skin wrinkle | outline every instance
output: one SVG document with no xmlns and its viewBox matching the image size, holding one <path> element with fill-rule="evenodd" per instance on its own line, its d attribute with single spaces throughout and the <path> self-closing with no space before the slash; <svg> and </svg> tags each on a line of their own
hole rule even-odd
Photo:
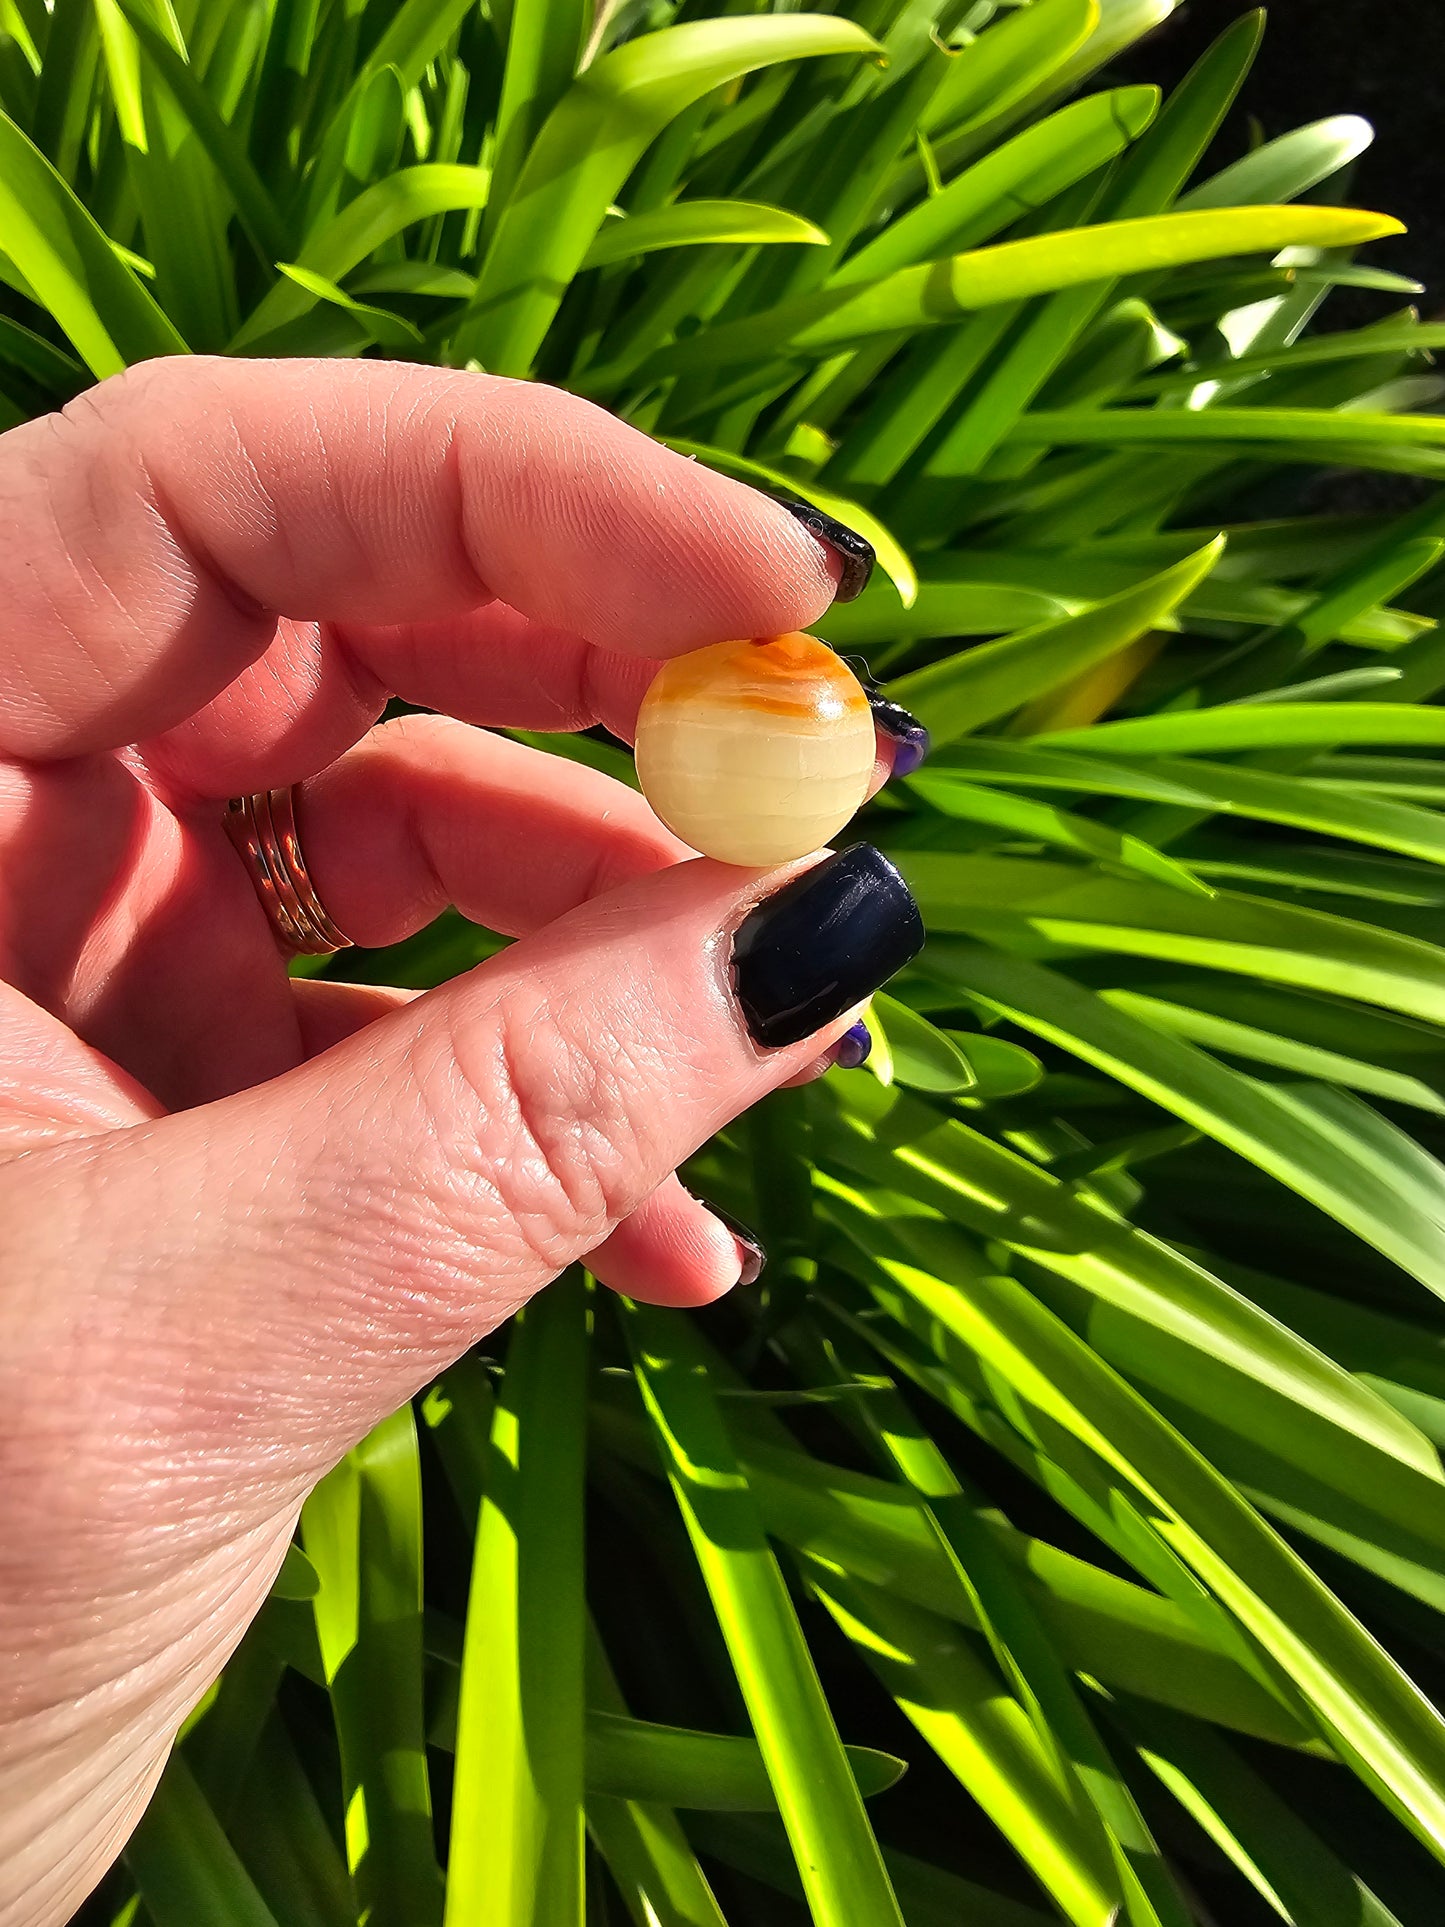
<svg viewBox="0 0 1445 1927">
<path fill-rule="evenodd" d="M 568 1072 L 584 1069 L 552 1013 L 545 1007 L 515 1015 L 515 992 L 511 1009 L 498 1007 L 480 1025 L 482 1049 L 478 1051 L 463 1030 L 451 1030 L 454 1070 L 472 1096 L 499 1199 L 548 1279 L 564 1269 L 579 1233 L 589 1242 L 598 1242 L 612 1223 L 606 1191 L 598 1175 L 579 1169 L 574 1151 L 553 1127 L 560 1107 L 548 1100 L 548 1083 L 566 1088 Z M 494 1074 L 490 1092 L 477 1067 L 485 1064 Z M 552 1065 L 561 1065 L 564 1076 L 556 1078 Z"/>
</svg>

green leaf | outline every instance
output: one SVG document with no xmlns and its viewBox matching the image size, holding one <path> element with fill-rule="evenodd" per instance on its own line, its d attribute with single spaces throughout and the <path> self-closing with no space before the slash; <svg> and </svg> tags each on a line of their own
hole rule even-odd
<svg viewBox="0 0 1445 1927">
<path fill-rule="evenodd" d="M 1419 1180 L 1411 1183 L 1402 1161 L 1391 1175 L 1351 1131 L 1346 1118 L 1278 1085 L 1262 1084 L 1221 1064 L 1178 1036 L 1159 1034 L 1117 1005 L 1109 1005 L 1061 975 L 1018 958 L 1006 959 L 982 950 L 951 946 L 931 959 L 932 967 L 1003 1015 L 1098 1066 L 1279 1178 L 1445 1296 L 1445 1173 L 1421 1167 Z"/>
<path fill-rule="evenodd" d="M 998 829 L 1011 841 L 1022 840 L 1069 849 L 1102 864 L 1135 870 L 1177 889 L 1212 897 L 1213 891 L 1187 867 L 1146 842 L 1110 826 L 1033 799 L 1017 797 L 965 781 L 950 771 L 935 771 L 911 779 L 913 788 L 943 814 Z"/>
<path fill-rule="evenodd" d="M 514 1331 L 502 1397 L 494 1414 L 486 1483 L 478 1522 L 462 1666 L 446 1900 L 448 1927 L 485 1919 L 491 1927 L 529 1927 L 542 1920 L 564 1927 L 583 1920 L 583 1496 L 588 1301 L 581 1279 L 572 1276 L 535 1298 Z"/>
<path fill-rule="evenodd" d="M 160 1782 L 125 1850 L 126 1861 L 154 1927 L 195 1927 L 201 1920 L 218 1927 L 278 1927 L 181 1756 L 173 1752 Z"/>
<path fill-rule="evenodd" d="M 587 1822 L 590 1835 L 616 1883 L 636 1927 L 728 1927 L 717 1901 L 678 1821 L 668 1810 L 596 1796 L 588 1801 Z"/>
<path fill-rule="evenodd" d="M 1395 1102 L 1445 1115 L 1445 1098 L 1418 1078 L 1375 1065 L 1354 1056 L 1324 1048 L 1204 1010 L 1131 990 L 1102 990 L 1103 999 L 1164 1030 L 1224 1054 L 1241 1057 L 1291 1071 L 1312 1081 L 1334 1083 Z"/>
<path fill-rule="evenodd" d="M 651 252 L 675 247 L 728 243 L 825 245 L 829 237 L 815 224 L 787 210 L 758 202 L 719 200 L 684 201 L 603 226 L 580 264 L 585 269 L 632 259 Z"/>
<path fill-rule="evenodd" d="M 1193 1569 L 1306 1703 L 1355 1770 L 1438 1857 L 1445 1856 L 1445 1818 L 1441 1797 L 1445 1729 L 1433 1709 L 1352 1616 L 1225 1480 L 1142 1400 L 1012 1279 L 975 1273 L 966 1296 L 909 1267 L 892 1268 L 932 1315 L 971 1346 L 1017 1401 L 1015 1421 L 1027 1433 L 1057 1426 L 1083 1443 L 1122 1491 L 1133 1493 L 1151 1516 L 1154 1531 Z"/>
<path fill-rule="evenodd" d="M 1039 0 L 1037 4 L 1005 16 L 988 31 L 969 41 L 957 54 L 948 77 L 934 97 L 921 121 L 930 134 L 946 133 L 983 111 L 1000 112 L 1049 78 L 1082 46 L 1099 22 L 1098 0 Z"/>
<path fill-rule="evenodd" d="M 960 1093 L 975 1089 L 979 1081 L 967 1057 L 950 1037 L 906 1005 L 880 991 L 871 999 L 867 1021 L 875 1039 L 870 1066 L 885 1085 L 897 1082 L 907 1087 L 945 1093 Z"/>
<path fill-rule="evenodd" d="M 1282 699 L 1102 722 L 1088 729 L 1049 732 L 1042 742 L 1088 751 L 1096 745 L 1107 755 L 1173 755 L 1258 748 L 1323 747 L 1360 743 L 1445 747 L 1445 710 L 1416 705 L 1382 703 L 1292 702 Z"/>
<path fill-rule="evenodd" d="M 421 346 L 424 339 L 420 330 L 392 312 L 360 301 L 319 273 L 296 264 L 282 262 L 277 264 L 282 275 L 319 300 L 329 303 L 355 317 L 369 338 L 383 346 L 404 352 Z"/>
<path fill-rule="evenodd" d="M 775 1811 L 778 1804 L 756 1741 L 633 1720 L 618 1714 L 593 1710 L 588 1713 L 586 1767 L 589 1802 L 594 1795 L 706 1810 Z M 906 1769 L 905 1761 L 869 1748 L 844 1748 L 864 1798 L 884 1791 L 898 1781 Z"/>
<path fill-rule="evenodd" d="M 1194 411 L 1150 408 L 1035 412 L 1020 419 L 1011 439 L 1023 443 L 1065 446 L 1075 444 L 1174 446 L 1191 442 L 1241 444 L 1263 441 L 1287 447 L 1298 445 L 1317 451 L 1323 445 L 1332 450 L 1355 449 L 1372 444 L 1421 446 L 1445 442 L 1445 420 L 1435 416 L 1354 412 L 1348 410 L 1213 407 Z"/>
<path fill-rule="evenodd" d="M 1171 1601 L 1037 1540 L 1027 1540 L 990 1514 L 1004 1552 L 1023 1574 L 1035 1604 L 1069 1664 L 1078 1671 L 1176 1707 L 1287 1743 L 1305 1737 L 1299 1723 L 1220 1646 L 1210 1627 Z M 970 1601 L 941 1553 L 926 1519 L 910 1494 L 894 1485 L 749 1437 L 741 1462 L 766 1530 L 787 1544 L 967 1626 L 975 1624 Z M 634 1463 L 656 1470 L 644 1432 L 604 1406 L 593 1413 L 603 1439 Z"/>
<path fill-rule="evenodd" d="M 1099 1927 L 1113 1917 L 1122 1892 L 1105 1850 L 1069 1803 L 1054 1777 L 1053 1764 L 1018 1703 L 1000 1690 L 995 1676 L 963 1637 L 945 1623 L 843 1572 L 809 1563 L 802 1568 L 808 1583 L 927 1742 L 1000 1828 L 1068 1919 L 1082 1927 Z"/>
<path fill-rule="evenodd" d="M 506 11 L 506 57 L 492 130 L 495 195 L 486 212 L 486 230 L 491 233 L 514 194 L 519 175 L 544 123 L 572 83 L 583 51 L 588 13 L 581 0 L 512 0 Z"/>
<path fill-rule="evenodd" d="M 491 178 L 484 168 L 429 163 L 404 169 L 368 187 L 318 231 L 308 236 L 296 265 L 336 284 L 378 248 L 410 225 L 442 213 L 485 206 Z M 232 351 L 253 350 L 267 337 L 306 313 L 312 302 L 293 280 L 284 278 L 274 285 L 243 325 L 230 346 Z"/>
<path fill-rule="evenodd" d="M 1396 1917 L 1298 1816 L 1281 1796 L 1228 1745 L 1202 1726 L 1131 1703 L 1110 1704 L 1110 1717 L 1135 1741 L 1145 1762 L 1285 1921 L 1301 1927 L 1399 1927 Z"/>
<path fill-rule="evenodd" d="M 1370 123 L 1358 116 L 1345 114 L 1324 119 L 1267 142 L 1180 197 L 1178 205 L 1185 209 L 1210 209 L 1240 206 L 1258 201 L 1284 202 L 1295 198 L 1342 169 L 1369 147 L 1375 135 Z"/>
<path fill-rule="evenodd" d="M 1150 765 L 1160 776 L 1194 789 L 1207 798 L 1212 809 L 1314 830 L 1438 864 L 1445 862 L 1445 826 L 1435 812 L 1389 799 L 1350 795 L 1340 790 L 1315 785 L 1307 777 L 1293 777 L 1231 765 L 1206 763 L 1196 758 L 1159 758 Z"/>
<path fill-rule="evenodd" d="M 1142 880 L 1093 878 L 1075 868 L 990 855 L 966 856 L 900 849 L 894 851 L 932 931 L 987 934 L 1010 944 L 1032 941 L 1190 963 L 1344 996 L 1445 1024 L 1445 957 L 1434 945 L 1358 922 L 1223 891 L 1207 901 Z"/>
<path fill-rule="evenodd" d="M 442 1882 L 434 1851 L 423 1698 L 421 1492 L 417 1437 L 409 1405 L 379 1426 L 314 1490 L 302 1511 L 302 1545 L 321 1582 L 311 1602 L 340 1745 L 346 1806 L 348 1860 L 371 1920 L 389 1927 L 440 1920 Z"/>
<path fill-rule="evenodd" d="M 905 603 L 890 573 L 876 574 L 861 597 L 851 603 L 834 605 L 827 613 L 828 639 L 838 647 L 863 647 L 887 641 L 921 638 L 990 635 L 1031 626 L 1067 612 L 1069 605 L 1044 588 L 976 580 L 970 557 L 928 556 L 914 596 Z M 856 503 L 849 512 L 859 514 Z"/>
<path fill-rule="evenodd" d="M 347 1866 L 317 1794 L 278 1715 L 274 1710 L 259 1738 L 255 1758 L 238 1793 L 230 1819 L 233 1836 L 244 1844 L 247 1868 L 280 1927 L 292 1921 L 305 1921 L 308 1927 L 355 1927 L 359 1912 Z"/>
<path fill-rule="evenodd" d="M 1401 232 L 1400 224 L 1384 216 L 1344 209 L 1259 207 L 1154 216 L 1030 237 L 929 264 L 902 269 L 873 283 L 844 286 L 802 297 L 759 315 L 705 329 L 653 357 L 647 372 L 660 376 L 778 356 L 813 359 L 879 335 L 950 323 L 974 311 L 1065 288 L 1242 254 L 1277 251 L 1286 246 L 1341 247 Z M 587 389 L 605 391 L 609 373 L 602 369 L 586 375 Z M 1029 422 L 1060 419 L 1036 415 Z"/>
<path fill-rule="evenodd" d="M 135 361 L 187 351 L 187 344 L 133 271 L 121 261 L 107 236 L 46 159 L 8 116 L 0 112 L 0 229 L 5 253 L 97 378 L 113 374 Z"/>
<path fill-rule="evenodd" d="M 860 1406 L 860 1417 L 881 1452 L 924 1500 L 939 1540 L 971 1598 L 996 1663 L 1032 1725 L 1041 1748 L 1074 1811 L 1086 1823 L 1091 1811 L 1097 1819 L 1097 1837 L 1114 1863 L 1128 1912 L 1149 1927 L 1160 1927 L 1166 1921 L 1189 1927 L 1189 1917 L 1144 1821 L 1027 1596 L 940 1449 L 897 1393 L 891 1389 Z M 866 1356 L 859 1346 L 829 1343 L 828 1355 L 857 1368 Z"/>
<path fill-rule="evenodd" d="M 209 159 L 261 259 L 274 260 L 287 251 L 286 227 L 280 212 L 240 138 L 219 111 L 209 92 L 197 79 L 183 51 L 149 19 L 143 0 L 116 0 L 136 40 L 143 62 L 153 69 Z"/>
<path fill-rule="evenodd" d="M 928 775 L 958 773 L 973 780 L 1015 785 L 1027 788 L 1060 789 L 1087 794 L 1092 793 L 1197 807 L 1209 800 L 1184 785 L 1157 776 L 1149 770 L 1051 747 L 1057 737 L 1033 738 L 1026 744 L 967 737 L 941 750 L 929 766 Z"/>
<path fill-rule="evenodd" d="M 772 1552 L 766 1544 L 748 1491 L 683 1321 L 628 1303 L 625 1316 L 637 1379 L 763 1754 L 818 1927 L 904 1927 L 858 1792 Z"/>
<path fill-rule="evenodd" d="M 288 1546 L 281 1570 L 271 1589 L 274 1596 L 284 1600 L 303 1601 L 314 1597 L 320 1586 L 319 1576 L 299 1545 L 293 1544 Z"/>
<path fill-rule="evenodd" d="M 830 279 L 837 284 L 876 280 L 894 271 L 961 251 L 1017 219 L 1021 209 L 1039 208 L 1119 153 L 1148 126 L 1159 106 L 1157 90 L 1149 87 L 1118 88 L 1071 104 L 1037 125 L 1026 129 L 889 223 L 842 263 Z M 1037 5 L 1012 16 L 1017 20 L 1035 22 L 1044 10 Z"/>
<path fill-rule="evenodd" d="M 888 684 L 887 694 L 920 716 L 938 743 L 947 743 L 1003 716 L 1128 645 L 1176 606 L 1212 568 L 1223 551 L 1222 538 L 1150 579 L 1088 610 L 943 660 Z"/>
<path fill-rule="evenodd" d="M 1038 1910 L 908 1855 L 888 1850 L 884 1859 L 911 1927 L 1006 1927 L 1049 1927 Z M 702 1816 L 690 1824 L 693 1835 L 712 1857 L 753 1877 L 778 1891 L 803 1899 L 803 1892 L 781 1825 L 755 1816 Z"/>
<path fill-rule="evenodd" d="M 585 71 L 558 103 L 540 131 L 497 223 L 474 296 L 449 345 L 454 364 L 475 359 L 494 373 L 526 374 L 569 283 L 577 273 L 619 190 L 650 143 L 693 102 L 744 73 L 782 61 L 831 54 L 876 53 L 878 43 L 851 21 L 803 14 L 695 21 L 641 37 L 609 52 Z"/>
<path fill-rule="evenodd" d="M 587 1829 L 619 1889 L 636 1927 L 728 1927 L 710 1886 L 677 1819 L 669 1807 L 615 1799 L 592 1793 L 587 1800 Z M 590 1630 L 587 1669 L 587 1693 L 603 1712 L 622 1716 L 627 1708 L 594 1626 Z"/>
</svg>

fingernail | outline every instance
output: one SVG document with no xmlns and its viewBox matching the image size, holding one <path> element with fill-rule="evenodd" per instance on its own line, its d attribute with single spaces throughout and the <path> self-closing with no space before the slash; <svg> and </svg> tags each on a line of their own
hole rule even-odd
<svg viewBox="0 0 1445 1927">
<path fill-rule="evenodd" d="M 860 1068 L 868 1059 L 873 1047 L 873 1039 L 866 1022 L 859 1020 L 838 1041 L 833 1050 L 833 1062 L 836 1067 L 846 1069 Z"/>
<path fill-rule="evenodd" d="M 732 957 L 736 993 L 752 1038 L 766 1048 L 778 1048 L 801 1040 L 863 1001 L 898 972 L 923 947 L 925 932 L 917 906 L 902 876 L 878 849 L 860 843 L 826 858 L 759 904 L 744 920 L 735 934 Z"/>
<path fill-rule="evenodd" d="M 753 1232 L 741 1221 L 714 1203 L 707 1201 L 706 1207 L 731 1233 L 737 1245 L 741 1266 L 740 1274 L 737 1282 L 739 1286 L 748 1286 L 756 1282 L 767 1262 L 766 1250 Z"/>
<path fill-rule="evenodd" d="M 902 777 L 913 773 L 925 760 L 932 745 L 929 730 L 905 708 L 881 695 L 869 692 L 869 702 L 876 728 L 894 744 L 892 776 Z"/>
<path fill-rule="evenodd" d="M 817 539 L 833 549 L 843 562 L 843 571 L 834 595 L 834 602 L 852 602 L 866 588 L 876 562 L 874 547 L 862 536 L 810 504 L 796 499 L 774 498 Z"/>
</svg>

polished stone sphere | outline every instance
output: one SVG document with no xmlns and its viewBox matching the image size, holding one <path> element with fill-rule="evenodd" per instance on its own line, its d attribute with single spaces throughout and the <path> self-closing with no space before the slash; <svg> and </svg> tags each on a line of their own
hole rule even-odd
<svg viewBox="0 0 1445 1927">
<path fill-rule="evenodd" d="M 665 662 L 643 701 L 636 731 L 636 767 L 643 792 L 659 818 L 695 850 L 731 863 L 762 868 L 803 856 L 825 844 L 844 827 L 864 801 L 875 759 L 875 731 L 867 696 L 851 670 L 824 642 L 796 631 L 786 635 L 717 644 Z"/>
</svg>

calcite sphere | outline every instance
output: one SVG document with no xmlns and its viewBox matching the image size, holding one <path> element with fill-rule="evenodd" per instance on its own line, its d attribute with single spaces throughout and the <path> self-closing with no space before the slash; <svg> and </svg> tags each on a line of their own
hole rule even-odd
<svg viewBox="0 0 1445 1927">
<path fill-rule="evenodd" d="M 666 662 L 641 705 L 636 734 L 636 768 L 643 792 L 659 818 L 697 851 L 736 864 L 763 868 L 802 856 L 824 845 L 844 827 L 864 801 L 875 757 L 875 731 L 867 696 L 851 670 L 826 644 L 802 632 L 714 645 Z"/>
</svg>

